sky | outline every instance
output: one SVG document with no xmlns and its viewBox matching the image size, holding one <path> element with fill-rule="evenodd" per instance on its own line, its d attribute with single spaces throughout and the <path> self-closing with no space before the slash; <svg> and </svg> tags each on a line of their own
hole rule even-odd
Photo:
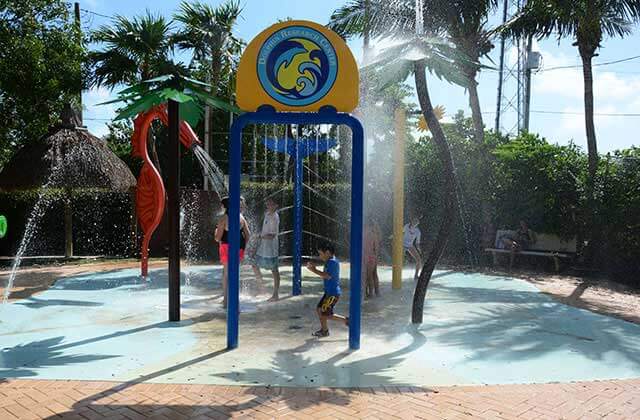
<svg viewBox="0 0 640 420">
<path fill-rule="evenodd" d="M 640 144 L 640 57 L 612 65 L 607 63 L 640 55 L 640 27 L 636 26 L 633 34 L 624 39 L 606 39 L 593 64 L 604 63 L 594 67 L 595 120 L 599 151 L 604 153 Z M 572 40 L 559 41 L 553 39 L 534 42 L 534 51 L 539 51 L 543 58 L 542 70 L 532 75 L 530 131 L 538 133 L 554 143 L 565 144 L 572 142 L 586 150 L 584 116 L 582 71 L 580 67 L 552 70 L 556 67 L 577 66 L 581 63 L 576 48 L 571 45 Z M 236 35 L 248 42 L 262 30 L 281 19 L 288 18 L 310 20 L 326 24 L 333 10 L 344 4 L 345 0 L 302 1 L 298 0 L 241 0 L 244 10 L 236 29 Z M 180 5 L 180 0 L 80 0 L 84 28 L 95 28 L 110 21 L 108 17 L 118 14 L 130 17 L 142 13 L 147 9 L 170 17 Z M 107 133 L 106 123 L 114 116 L 115 105 L 96 106 L 114 96 L 114 92 L 104 89 L 95 89 L 83 93 L 85 123 L 94 134 L 101 136 Z M 463 89 L 430 76 L 431 99 L 436 104 L 443 105 L 450 116 L 461 110 L 470 115 L 467 96 Z M 486 128 L 493 128 L 495 124 L 498 73 L 489 69 L 479 76 L 479 92 Z M 504 127 L 508 132 L 514 125 L 515 112 L 509 111 L 504 117 Z M 352 40 L 349 44 L 358 60 L 362 54 L 361 40 Z M 498 48 L 494 48 L 491 58 L 484 63 L 490 66 L 498 66 Z M 508 61 L 515 58 L 515 49 L 507 52 Z M 385 40 L 374 45 L 379 50 L 384 48 Z M 222 0 L 203 0 L 216 6 Z M 516 88 L 511 84 L 506 89 Z"/>
</svg>

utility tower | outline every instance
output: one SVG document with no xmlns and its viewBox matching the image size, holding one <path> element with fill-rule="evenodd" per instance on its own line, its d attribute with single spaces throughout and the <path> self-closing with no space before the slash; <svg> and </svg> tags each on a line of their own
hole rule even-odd
<svg viewBox="0 0 640 420">
<path fill-rule="evenodd" d="M 540 53 L 532 53 L 532 37 L 514 39 L 502 37 L 500 42 L 499 73 L 495 127 L 496 132 L 509 135 L 516 135 L 523 131 L 527 131 L 529 127 L 531 76 L 531 70 L 539 67 L 540 61 Z M 503 0 L 502 18 L 503 24 L 520 12 L 525 5 L 527 0 Z"/>
</svg>

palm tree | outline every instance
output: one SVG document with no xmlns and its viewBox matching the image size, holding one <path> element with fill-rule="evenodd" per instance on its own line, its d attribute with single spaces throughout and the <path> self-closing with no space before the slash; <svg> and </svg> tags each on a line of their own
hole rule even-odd
<svg viewBox="0 0 640 420">
<path fill-rule="evenodd" d="M 171 30 L 169 22 L 159 15 L 153 15 L 148 11 L 143 15 L 132 19 L 122 16 L 116 16 L 111 25 L 103 25 L 91 33 L 92 42 L 102 44 L 105 48 L 90 52 L 88 56 L 88 63 L 91 69 L 88 81 L 89 87 L 98 87 L 102 86 L 111 89 L 123 84 L 134 84 L 168 73 L 182 73 L 186 71 L 180 64 L 176 64 L 171 60 L 172 48 L 170 41 Z M 160 170 L 159 159 L 152 134 L 150 129 L 149 134 L 150 149 L 155 166 Z"/>
<path fill-rule="evenodd" d="M 216 7 L 198 2 L 191 3 L 183 2 L 180 7 L 180 11 L 174 16 L 175 20 L 182 23 L 183 27 L 172 37 L 172 41 L 181 49 L 192 49 L 194 52 L 193 59 L 202 63 L 209 63 L 210 70 L 209 74 L 214 96 L 216 95 L 222 69 L 234 61 L 240 53 L 244 43 L 233 35 L 233 29 L 242 12 L 239 0 L 229 0 Z"/>
<path fill-rule="evenodd" d="M 486 57 L 493 48 L 490 38 L 491 34 L 487 27 L 488 14 L 498 5 L 498 0 L 454 0 L 450 1 L 434 0 L 425 0 L 423 18 L 426 26 L 433 29 L 437 28 L 446 32 L 449 39 L 464 56 L 457 63 L 461 71 L 468 79 L 466 86 L 469 92 L 469 103 L 474 124 L 474 139 L 480 145 L 484 139 L 484 126 L 477 86 L 477 76 L 482 67 L 479 63 L 481 58 Z M 363 36 L 366 42 L 371 37 L 405 36 L 413 32 L 415 25 L 414 0 L 356 0 L 333 12 L 329 26 L 344 37 Z"/>
<path fill-rule="evenodd" d="M 443 17 L 448 35 L 456 48 L 464 53 L 467 59 L 458 63 L 462 71 L 468 79 L 469 103 L 471 109 L 474 126 L 474 133 L 475 141 L 479 144 L 484 143 L 484 126 L 477 87 L 477 76 L 481 68 L 480 59 L 487 56 L 494 47 L 490 39 L 491 33 L 487 27 L 487 17 L 498 5 L 498 0 L 457 0 L 448 2 L 440 0 L 427 0 L 427 7 L 434 13 Z"/>
<path fill-rule="evenodd" d="M 91 52 L 88 59 L 92 71 L 89 77 L 89 86 L 94 87 L 104 86 L 111 89 L 122 84 L 131 84 L 152 78 L 159 75 L 169 73 L 175 70 L 175 65 L 170 59 L 172 49 L 170 41 L 170 24 L 162 16 L 154 15 L 147 11 L 145 15 L 131 19 L 123 16 L 116 16 L 111 25 L 104 25 L 92 32 L 90 41 L 104 45 L 103 49 Z"/>
<path fill-rule="evenodd" d="M 640 20 L 640 0 L 529 0 L 521 12 L 503 26 L 500 31 L 507 36 L 521 37 L 526 36 L 535 36 L 541 39 L 556 36 L 558 40 L 568 37 L 573 39 L 582 61 L 584 92 L 585 124 L 587 141 L 589 177 L 587 181 L 587 198 L 589 202 L 591 236 L 588 249 L 589 259 L 594 258 L 596 241 L 596 216 L 594 192 L 595 180 L 599 161 L 594 120 L 594 106 L 592 61 L 601 45 L 605 35 L 612 37 L 623 37 L 631 32 L 632 24 Z"/>
<path fill-rule="evenodd" d="M 182 24 L 182 29 L 172 37 L 172 42 L 182 49 L 194 50 L 193 59 L 204 67 L 207 81 L 211 84 L 213 96 L 217 95 L 221 77 L 225 68 L 229 70 L 230 74 L 236 62 L 244 43 L 233 35 L 233 29 L 242 12 L 242 9 L 238 0 L 228 0 L 216 7 L 199 2 L 190 3 L 183 2 L 178 13 L 173 18 Z M 205 109 L 204 139 L 206 152 L 211 153 L 211 108 L 207 105 Z M 229 93 L 232 87 L 228 85 Z"/>
<path fill-rule="evenodd" d="M 449 238 L 457 205 L 455 190 L 456 181 L 451 151 L 434 109 L 430 96 L 426 74 L 427 70 L 441 79 L 466 87 L 469 82 L 456 63 L 469 59 L 452 45 L 440 36 L 442 25 L 425 7 L 422 11 L 425 27 L 429 29 L 429 35 L 423 35 L 415 23 L 414 9 L 409 2 L 402 0 L 390 4 L 378 0 L 368 2 L 367 19 L 366 25 L 372 37 L 381 36 L 405 39 L 405 41 L 384 50 L 364 71 L 375 72 L 376 79 L 382 80 L 382 87 L 405 80 L 413 73 L 417 94 L 423 115 L 430 129 L 440 159 L 443 165 L 444 199 L 440 226 L 433 247 L 424 264 L 415 290 L 412 311 L 412 323 L 422 323 L 426 293 L 431 276 Z M 331 26 L 343 34 L 360 34 L 365 23 L 363 9 L 353 6 L 364 6 L 363 0 L 357 0 L 345 7 L 355 7 L 349 11 L 341 9 L 333 14 Z"/>
</svg>

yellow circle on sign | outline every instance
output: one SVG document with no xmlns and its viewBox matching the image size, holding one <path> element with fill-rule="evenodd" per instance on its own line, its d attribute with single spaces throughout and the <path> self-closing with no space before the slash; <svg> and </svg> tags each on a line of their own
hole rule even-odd
<svg viewBox="0 0 640 420">
<path fill-rule="evenodd" d="M 253 39 L 244 52 L 240 62 L 237 77 L 236 99 L 240 108 L 246 111 L 255 111 L 260 105 L 271 105 L 278 111 L 316 112 L 323 106 L 331 106 L 340 112 L 351 112 L 357 107 L 359 98 L 359 74 L 356 62 L 346 43 L 336 34 L 322 25 L 307 21 L 288 21 L 271 26 Z"/>
</svg>

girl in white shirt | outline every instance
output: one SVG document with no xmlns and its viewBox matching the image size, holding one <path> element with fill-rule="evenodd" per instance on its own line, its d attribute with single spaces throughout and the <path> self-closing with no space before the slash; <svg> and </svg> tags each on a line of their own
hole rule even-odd
<svg viewBox="0 0 640 420">
<path fill-rule="evenodd" d="M 408 252 L 415 261 L 415 269 L 414 280 L 418 279 L 420 270 L 422 266 L 421 256 L 419 250 L 421 238 L 421 232 L 418 226 L 420 222 L 420 218 L 416 217 L 412 217 L 411 223 L 405 225 L 403 231 L 403 244 L 404 250 Z"/>
<path fill-rule="evenodd" d="M 279 216 L 277 210 L 278 206 L 274 199 L 269 198 L 265 202 L 266 208 L 261 232 L 258 238 L 260 242 L 257 248 L 255 262 L 252 266 L 258 282 L 262 284 L 262 275 L 259 269 L 271 270 L 274 281 L 274 287 L 273 296 L 267 301 L 277 301 L 279 297 L 280 275 L 278 266 L 279 254 L 279 242 L 278 238 L 279 228 Z"/>
</svg>

